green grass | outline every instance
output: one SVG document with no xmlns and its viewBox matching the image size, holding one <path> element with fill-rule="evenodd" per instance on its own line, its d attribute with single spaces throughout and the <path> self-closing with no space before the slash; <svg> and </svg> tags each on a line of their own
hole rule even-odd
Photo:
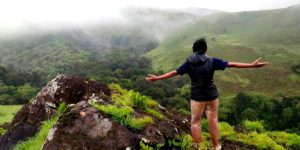
<svg viewBox="0 0 300 150">
<path fill-rule="evenodd" d="M 59 106 L 56 113 L 53 115 L 51 119 L 47 120 L 42 122 L 42 126 L 40 128 L 39 132 L 33 137 L 28 139 L 28 140 L 20 142 L 14 147 L 14 150 L 41 150 L 44 143 L 50 130 L 57 122 L 61 114 L 62 115 L 64 113 L 67 107 L 66 103 L 64 102 L 59 105 Z"/>
<path fill-rule="evenodd" d="M 49 130 L 53 127 L 51 126 L 55 125 L 59 117 L 58 116 L 43 122 L 40 130 L 35 136 L 24 142 L 22 142 L 18 143 L 14 149 L 15 150 L 41 150 L 44 143 L 47 137 Z"/>
<path fill-rule="evenodd" d="M 0 105 L 0 124 L 7 123 L 11 122 L 15 114 L 21 109 L 22 105 Z"/>
</svg>

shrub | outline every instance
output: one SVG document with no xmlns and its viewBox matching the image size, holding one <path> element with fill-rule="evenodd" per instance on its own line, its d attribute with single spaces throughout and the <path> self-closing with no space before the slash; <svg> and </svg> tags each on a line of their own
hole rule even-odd
<svg viewBox="0 0 300 150">
<path fill-rule="evenodd" d="M 240 133 L 239 139 L 236 139 L 239 141 L 246 144 L 254 145 L 259 149 L 264 150 L 262 149 L 279 150 L 284 150 L 284 147 L 280 146 L 282 145 L 279 145 L 274 141 L 265 133 L 259 134 L 256 132 L 250 132 L 250 133 L 246 135 L 241 135 Z"/>
<path fill-rule="evenodd" d="M 236 135 L 236 133 L 233 128 L 233 127 L 228 124 L 229 123 L 224 122 L 220 122 L 219 125 L 220 136 L 222 137 L 227 136 L 231 136 Z"/>
<path fill-rule="evenodd" d="M 290 134 L 285 132 L 279 131 L 281 132 L 275 131 L 273 132 L 269 132 L 267 133 L 273 140 L 279 144 L 283 145 L 287 148 L 296 149 L 300 149 L 300 136 L 296 134 Z"/>
<path fill-rule="evenodd" d="M 247 120 L 243 122 L 244 127 L 248 130 L 251 131 L 264 132 L 265 130 L 262 124 L 262 122 L 256 121 L 249 121 Z"/>
</svg>

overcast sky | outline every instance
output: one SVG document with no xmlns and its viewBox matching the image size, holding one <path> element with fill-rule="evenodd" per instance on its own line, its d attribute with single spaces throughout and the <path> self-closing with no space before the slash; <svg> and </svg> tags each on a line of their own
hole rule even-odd
<svg viewBox="0 0 300 150">
<path fill-rule="evenodd" d="M 233 12 L 248 10 L 256 10 L 269 9 L 282 8 L 300 3 L 300 0 L 204 0 L 133 0 L 64 0 L 0 0 L 0 32 L 9 32 L 18 28 L 21 28 L 27 24 L 55 24 L 61 22 L 71 24 L 81 22 L 88 22 L 92 20 L 97 20 L 100 16 L 110 18 L 120 15 L 119 9 L 129 6 L 163 8 L 184 8 L 193 7 L 214 9 Z"/>
</svg>

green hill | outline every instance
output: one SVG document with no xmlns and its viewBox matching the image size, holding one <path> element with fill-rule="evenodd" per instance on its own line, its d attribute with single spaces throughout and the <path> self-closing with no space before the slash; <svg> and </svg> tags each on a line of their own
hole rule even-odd
<svg viewBox="0 0 300 150">
<path fill-rule="evenodd" d="M 271 62 L 271 65 L 265 68 L 256 70 L 250 69 L 245 70 L 229 69 L 223 73 L 217 73 L 216 80 L 221 90 L 225 93 L 232 93 L 244 90 L 251 90 L 262 91 L 268 93 L 292 93 L 299 92 L 300 86 L 300 78 L 299 73 L 295 72 L 292 68 L 300 63 L 300 19 L 298 14 L 300 14 L 300 7 L 298 5 L 282 9 L 263 11 L 244 12 L 232 13 L 225 13 L 209 16 L 204 20 L 196 22 L 182 30 L 175 33 L 161 42 L 157 48 L 147 53 L 145 56 L 152 59 L 154 69 L 168 71 L 176 68 L 186 60 L 184 59 L 192 53 L 191 47 L 195 39 L 199 37 L 205 37 L 208 42 L 208 55 L 221 58 L 225 60 L 232 61 L 251 62 L 259 57 L 263 57 L 265 61 Z"/>
</svg>

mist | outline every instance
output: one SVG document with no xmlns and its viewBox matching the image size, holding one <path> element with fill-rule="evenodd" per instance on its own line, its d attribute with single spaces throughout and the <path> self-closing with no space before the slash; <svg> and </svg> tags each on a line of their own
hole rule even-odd
<svg viewBox="0 0 300 150">
<path fill-rule="evenodd" d="M 224 2 L 220 1 L 202 2 L 197 2 L 188 0 L 183 2 L 178 0 L 172 1 L 168 0 L 164 1 L 152 0 L 145 0 L 141 1 L 133 0 L 124 1 L 120 0 L 112 0 L 108 2 L 92 0 L 82 1 L 80 0 L 76 1 L 66 0 L 62 1 L 58 0 L 48 0 L 44 1 L 34 0 L 27 0 L 25 1 L 19 0 L 2 1 L 0 7 L 0 39 L 8 39 L 24 35 L 66 30 L 72 30 L 83 29 L 88 30 L 94 28 L 99 28 L 112 25 L 122 27 L 126 26 L 147 28 L 146 34 L 152 34 L 161 40 L 166 34 L 170 33 L 179 27 L 196 20 L 202 19 L 201 17 L 221 11 L 215 11 L 217 10 L 233 12 L 236 11 L 263 9 L 270 9 L 286 7 L 296 3 L 300 3 L 300 0 L 289 0 L 285 1 L 273 0 L 274 1 L 268 0 L 263 2 L 255 0 L 256 1 L 245 1 L 241 2 L 233 0 Z M 166 13 L 174 18 L 162 17 L 159 13 Z M 207 9 L 199 9 L 201 8 L 209 8 Z"/>
</svg>

